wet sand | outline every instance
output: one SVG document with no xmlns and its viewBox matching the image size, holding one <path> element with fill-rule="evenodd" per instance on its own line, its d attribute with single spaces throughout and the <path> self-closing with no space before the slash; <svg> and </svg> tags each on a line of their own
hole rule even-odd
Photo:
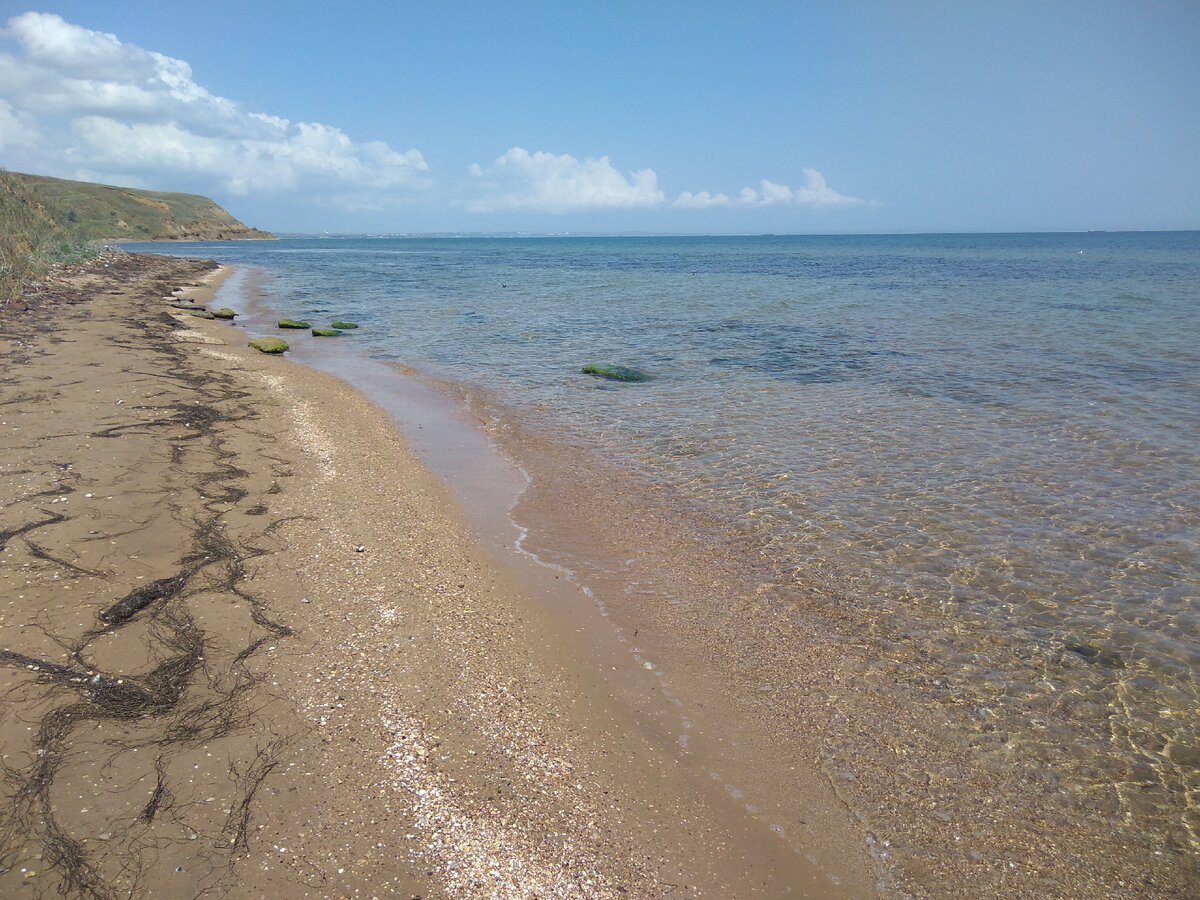
<svg viewBox="0 0 1200 900">
<path fill-rule="evenodd" d="M 205 303 L 223 273 L 209 263 L 110 253 L 86 271 L 63 273 L 0 315 L 0 467 L 5 485 L 0 510 L 0 754 L 4 775 L 1 896 L 472 897 L 858 897 L 875 895 L 882 876 L 862 828 L 811 761 L 793 761 L 788 791 L 808 798 L 812 840 L 782 839 L 697 766 L 683 764 L 676 741 L 653 726 L 663 699 L 652 669 L 618 653 L 599 665 L 594 639 L 575 616 L 552 613 L 553 572 L 536 591 L 478 544 L 447 487 L 419 463 L 385 414 L 336 378 L 246 348 L 245 331 L 171 306 L 182 295 Z M 645 708 L 628 708 L 640 690 Z"/>
</svg>

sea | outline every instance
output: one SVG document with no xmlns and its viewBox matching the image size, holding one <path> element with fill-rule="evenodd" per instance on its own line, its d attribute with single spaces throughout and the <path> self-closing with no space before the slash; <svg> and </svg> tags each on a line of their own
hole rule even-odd
<svg viewBox="0 0 1200 900">
<path fill-rule="evenodd" d="M 593 236 L 329 237 L 186 245 L 183 252 L 237 266 L 264 320 L 287 316 L 322 326 L 349 319 L 360 327 L 328 344 L 323 365 L 354 381 L 357 360 L 369 359 L 429 385 L 476 414 L 482 430 L 536 482 L 538 447 L 554 446 L 591 462 L 572 471 L 635 482 L 644 496 L 679 513 L 655 528 L 686 530 L 685 542 L 737 549 L 714 572 L 752 572 L 761 603 L 803 606 L 805 622 L 873 636 L 869 653 L 898 661 L 896 682 L 936 660 L 937 680 L 913 677 L 887 702 L 917 706 L 930 699 L 971 711 L 965 720 L 1032 754 L 1080 792 L 1119 788 L 1108 815 L 1180 852 L 1200 846 L 1200 232 L 1090 233 L 803 236 Z M 587 580 L 586 547 L 556 548 L 546 533 L 539 552 Z M 623 365 L 646 375 L 643 381 L 617 381 L 582 373 L 588 364 Z M 706 616 L 705 601 L 692 599 L 688 615 Z M 655 592 L 642 590 L 636 602 L 655 604 Z M 181 252 L 156 243 L 129 249 Z M 542 484 L 544 494 L 574 488 Z"/>
</svg>

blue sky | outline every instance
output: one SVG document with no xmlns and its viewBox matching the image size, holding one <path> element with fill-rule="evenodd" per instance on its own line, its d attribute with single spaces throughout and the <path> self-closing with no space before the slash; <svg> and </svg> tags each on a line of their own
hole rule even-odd
<svg viewBox="0 0 1200 900">
<path fill-rule="evenodd" d="M 989 231 L 1200 228 L 1200 3 L 1190 0 L 1122 2 L 654 2 L 344 2 L 70 0 L 31 6 L 0 0 L 0 165 L 11 170 L 210 195 L 248 224 L 283 232 L 600 231 L 739 233 Z"/>
</svg>

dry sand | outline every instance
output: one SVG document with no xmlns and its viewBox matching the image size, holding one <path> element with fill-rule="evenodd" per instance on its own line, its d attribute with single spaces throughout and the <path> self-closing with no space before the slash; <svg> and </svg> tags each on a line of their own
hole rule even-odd
<svg viewBox="0 0 1200 900">
<path fill-rule="evenodd" d="M 634 723 L 610 680 L 631 676 L 598 670 L 568 620 L 544 616 L 524 584 L 477 545 L 446 487 L 419 464 L 386 417 L 337 379 L 246 348 L 243 331 L 172 307 L 180 292 L 204 302 L 222 273 L 210 263 L 113 253 L 89 268 L 50 280 L 21 307 L 0 310 L 0 664 L 0 757 L 5 775 L 0 857 L 0 897 L 164 897 L 859 897 L 875 894 L 877 875 L 862 830 L 836 801 L 814 811 L 814 846 L 801 853 L 678 762 L 677 748 Z"/>
</svg>

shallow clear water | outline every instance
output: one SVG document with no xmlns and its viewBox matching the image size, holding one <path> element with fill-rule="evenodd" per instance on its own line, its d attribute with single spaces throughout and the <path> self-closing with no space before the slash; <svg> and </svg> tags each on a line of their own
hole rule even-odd
<svg viewBox="0 0 1200 900">
<path fill-rule="evenodd" d="M 1176 791 L 1197 792 L 1200 617 L 1200 233 L 945 236 L 343 239 L 188 245 L 186 252 L 263 270 L 265 302 L 280 314 L 325 324 L 338 317 L 360 322 L 353 350 L 484 391 L 536 429 L 627 461 L 740 534 L 752 536 L 781 583 L 817 572 L 837 583 L 836 601 L 911 617 L 929 631 L 948 630 L 963 670 L 985 679 L 1037 680 L 1037 672 L 988 673 L 970 663 L 987 633 L 1108 668 L 1119 685 L 1120 734 L 1160 765 L 1169 760 Z M 602 382 L 579 373 L 591 361 L 644 369 L 651 380 L 633 384 Z"/>
</svg>

